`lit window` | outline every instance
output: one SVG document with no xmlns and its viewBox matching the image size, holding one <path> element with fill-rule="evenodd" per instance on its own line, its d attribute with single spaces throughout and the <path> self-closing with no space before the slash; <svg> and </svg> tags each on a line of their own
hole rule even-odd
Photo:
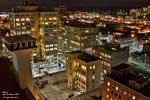
<svg viewBox="0 0 150 100">
<path fill-rule="evenodd" d="M 126 95 L 126 91 L 124 91 L 124 95 Z"/>
<path fill-rule="evenodd" d="M 20 19 L 18 18 L 16 18 L 16 21 L 20 21 Z"/>
<path fill-rule="evenodd" d="M 110 54 L 109 56 L 108 54 L 108 58 L 111 58 Z"/>
<path fill-rule="evenodd" d="M 107 74 L 107 72 L 108 71 L 104 70 L 104 74 Z"/>
<path fill-rule="evenodd" d="M 85 33 L 89 33 L 89 30 L 85 30 Z"/>
<path fill-rule="evenodd" d="M 108 100 L 109 96 L 108 93 L 106 97 Z"/>
<path fill-rule="evenodd" d="M 92 77 L 93 81 L 95 78 L 94 74 Z"/>
<path fill-rule="evenodd" d="M 57 20 L 57 17 L 53 17 L 53 20 Z"/>
<path fill-rule="evenodd" d="M 105 80 L 104 79 L 103 75 L 102 77 L 101 75 L 101 81 Z"/>
<path fill-rule="evenodd" d="M 45 25 L 48 25 L 48 22 L 45 22 Z"/>
<path fill-rule="evenodd" d="M 77 61 L 77 66 L 79 66 L 79 63 Z"/>
<path fill-rule="evenodd" d="M 93 65 L 93 69 L 95 69 L 95 65 Z"/>
<path fill-rule="evenodd" d="M 108 87 L 107 89 L 108 93 L 110 90 Z"/>
<path fill-rule="evenodd" d="M 26 18 L 26 21 L 30 21 L 30 18 Z"/>
<path fill-rule="evenodd" d="M 57 50 L 57 48 L 54 48 L 54 50 Z"/>
<path fill-rule="evenodd" d="M 47 59 L 51 58 L 49 57 L 51 56 L 47 56 Z"/>
<path fill-rule="evenodd" d="M 132 96 L 132 99 L 135 100 L 135 96 Z"/>
<path fill-rule="evenodd" d="M 49 45 L 46 45 L 46 47 L 49 47 Z"/>
<path fill-rule="evenodd" d="M 21 18 L 21 21 L 25 21 L 25 19 L 23 18 Z"/>
<path fill-rule="evenodd" d="M 52 49 L 54 48 L 50 48 L 50 51 L 54 50 Z"/>
<path fill-rule="evenodd" d="M 110 82 L 107 82 L 107 86 L 110 86 Z"/>
<path fill-rule="evenodd" d="M 92 69 L 92 66 L 90 66 L 90 69 Z"/>
<path fill-rule="evenodd" d="M 107 63 L 108 67 L 110 67 L 110 63 Z"/>
<path fill-rule="evenodd" d="M 16 23 L 16 26 L 20 26 L 20 23 Z"/>
<path fill-rule="evenodd" d="M 80 67 L 84 70 L 86 70 L 86 67 L 83 65 Z"/>
<path fill-rule="evenodd" d="M 117 90 L 115 91 L 118 91 L 118 87 L 114 88 Z"/>
<path fill-rule="evenodd" d="M 46 51 L 49 51 L 49 49 L 46 49 Z"/>
<path fill-rule="evenodd" d="M 51 44 L 50 47 L 53 47 L 53 44 Z"/>
</svg>

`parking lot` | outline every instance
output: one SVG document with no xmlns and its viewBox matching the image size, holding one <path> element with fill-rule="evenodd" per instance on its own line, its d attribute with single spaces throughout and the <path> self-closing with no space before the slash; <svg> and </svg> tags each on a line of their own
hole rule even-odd
<svg viewBox="0 0 150 100">
<path fill-rule="evenodd" d="M 67 80 L 66 73 L 64 72 L 59 72 L 61 73 L 57 73 L 52 75 L 43 76 L 43 77 L 39 79 L 38 78 L 39 82 L 44 82 L 42 81 L 48 80 L 48 84 L 46 84 L 41 88 L 40 89 L 41 94 L 43 94 L 47 99 L 48 100 L 65 100 L 67 99 L 69 95 L 73 95 L 71 96 L 79 94 L 78 92 L 74 91 L 71 90 L 67 88 Z M 37 80 L 36 78 L 35 80 Z"/>
</svg>

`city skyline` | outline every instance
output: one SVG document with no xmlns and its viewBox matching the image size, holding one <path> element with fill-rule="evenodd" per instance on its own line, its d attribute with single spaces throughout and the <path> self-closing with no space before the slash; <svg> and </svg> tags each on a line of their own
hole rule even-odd
<svg viewBox="0 0 150 100">
<path fill-rule="evenodd" d="M 81 8 L 90 8 L 105 9 L 112 8 L 116 9 L 123 8 L 135 8 L 139 7 L 148 6 L 150 4 L 149 0 L 81 0 L 83 1 L 77 0 L 63 0 L 64 3 L 66 7 L 70 9 Z M 21 1 L 19 0 L 4 0 L 6 1 L 2 0 L 4 1 L 0 1 L 0 11 L 10 11 L 11 9 L 12 8 L 21 3 Z M 51 8 L 59 5 L 62 0 L 49 0 L 45 1 L 39 0 L 33 0 L 31 1 L 36 1 L 37 4 L 41 4 L 43 6 L 47 6 L 45 7 Z"/>
<path fill-rule="evenodd" d="M 0 13 L 0 64 L 1 68 L 0 71 L 2 82 L 0 82 L 0 93 L 2 93 L 0 100 L 3 99 L 28 100 L 150 100 L 150 7 L 149 0 L 121 0 L 123 1 L 115 0 L 51 0 L 31 0 L 27 2 L 26 0 L 18 1 L 20 0 L 9 0 L 5 1 L 1 1 L 0 5 L 1 10 L 6 11 Z"/>
</svg>

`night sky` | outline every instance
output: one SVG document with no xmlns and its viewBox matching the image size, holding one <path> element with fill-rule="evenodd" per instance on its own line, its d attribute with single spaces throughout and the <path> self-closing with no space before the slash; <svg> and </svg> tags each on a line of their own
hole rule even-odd
<svg viewBox="0 0 150 100">
<path fill-rule="evenodd" d="M 72 6 L 72 8 L 81 7 L 90 7 L 105 8 L 122 8 L 137 7 L 150 5 L 150 0 L 62 0 L 66 2 L 65 3 L 66 6 L 71 8 Z M 8 10 L 7 11 L 11 9 L 13 7 L 20 3 L 21 0 L 0 0 L 0 11 L 4 11 Z M 41 4 L 50 7 L 58 5 L 59 1 L 60 0 L 34 0 L 32 1 L 36 1 L 36 2 Z"/>
</svg>

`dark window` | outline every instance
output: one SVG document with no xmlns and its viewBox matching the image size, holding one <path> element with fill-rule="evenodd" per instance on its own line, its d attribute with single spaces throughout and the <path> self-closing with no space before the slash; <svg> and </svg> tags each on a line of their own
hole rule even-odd
<svg viewBox="0 0 150 100">
<path fill-rule="evenodd" d="M 111 91 L 111 94 L 113 94 L 113 91 Z"/>
<path fill-rule="evenodd" d="M 116 98 L 117 97 L 117 93 L 115 93 Z"/>
<path fill-rule="evenodd" d="M 121 99 L 121 96 L 119 94 L 119 99 Z"/>
</svg>

